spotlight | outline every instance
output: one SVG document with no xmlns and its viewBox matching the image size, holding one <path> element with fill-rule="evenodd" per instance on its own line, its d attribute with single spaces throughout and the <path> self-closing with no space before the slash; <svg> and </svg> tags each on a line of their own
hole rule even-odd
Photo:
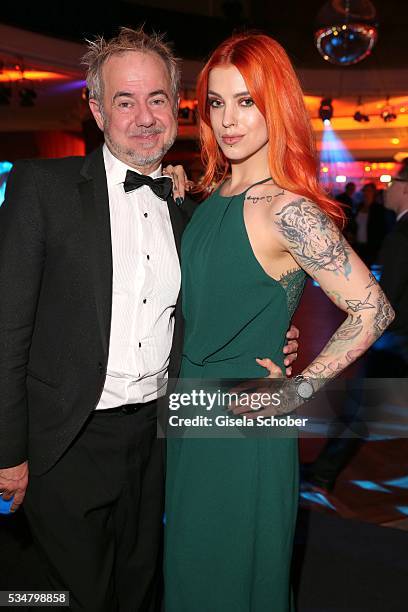
<svg viewBox="0 0 408 612">
<path fill-rule="evenodd" d="M 329 125 L 331 120 L 333 116 L 333 112 L 332 99 L 330 98 L 325 98 L 321 100 L 319 111 L 319 116 L 322 121 L 325 125 Z"/>
<path fill-rule="evenodd" d="M 5 106 L 10 104 L 10 100 L 12 92 L 10 87 L 4 85 L 0 83 L 0 106 Z"/>
<path fill-rule="evenodd" d="M 369 122 L 370 120 L 369 116 L 366 114 L 359 112 L 361 111 L 356 111 L 353 117 L 356 122 Z"/>
<path fill-rule="evenodd" d="M 387 108 L 389 109 L 384 109 L 384 110 L 381 114 L 381 116 L 385 123 L 386 122 L 391 122 L 397 119 L 397 116 L 391 109 Z"/>
<path fill-rule="evenodd" d="M 37 96 L 36 92 L 32 89 L 27 87 L 23 87 L 25 88 L 20 89 L 19 93 L 20 101 L 20 105 L 24 107 L 33 107 Z"/>
</svg>

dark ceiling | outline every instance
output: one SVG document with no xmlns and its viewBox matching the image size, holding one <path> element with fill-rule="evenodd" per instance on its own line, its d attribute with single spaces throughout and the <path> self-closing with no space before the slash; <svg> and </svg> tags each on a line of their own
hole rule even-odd
<svg viewBox="0 0 408 612">
<path fill-rule="evenodd" d="M 279 2 L 271 0 L 252 0 L 249 7 L 250 17 L 244 21 L 240 19 L 239 0 L 225 1 L 227 8 L 225 17 L 213 17 L 176 12 L 171 9 L 172 1 L 168 1 L 166 10 L 149 7 L 149 2 L 123 2 L 111 0 L 109 4 L 60 0 L 49 4 L 34 3 L 25 5 L 20 3 L 3 3 L 0 20 L 7 24 L 38 32 L 79 42 L 96 34 L 103 34 L 108 37 L 115 33 L 120 25 L 134 26 L 143 23 L 148 31 L 154 29 L 168 34 L 168 39 L 174 42 L 176 53 L 183 58 L 203 60 L 218 43 L 236 29 L 251 28 L 262 29 L 277 39 L 286 48 L 297 67 L 310 68 L 327 68 L 328 64 L 322 59 L 314 47 L 313 36 L 316 15 L 325 0 L 283 0 Z M 400 68 L 408 66 L 408 2 L 404 0 L 373 0 L 377 12 L 379 27 L 379 40 L 371 56 L 364 61 L 364 68 Z"/>
</svg>

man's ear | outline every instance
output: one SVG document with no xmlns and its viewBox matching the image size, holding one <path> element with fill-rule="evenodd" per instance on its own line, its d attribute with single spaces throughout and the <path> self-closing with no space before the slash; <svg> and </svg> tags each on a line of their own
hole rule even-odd
<svg viewBox="0 0 408 612">
<path fill-rule="evenodd" d="M 104 122 L 103 115 L 100 109 L 100 105 L 96 100 L 90 97 L 89 102 L 89 106 L 95 120 L 98 126 L 101 131 L 104 131 Z"/>
</svg>

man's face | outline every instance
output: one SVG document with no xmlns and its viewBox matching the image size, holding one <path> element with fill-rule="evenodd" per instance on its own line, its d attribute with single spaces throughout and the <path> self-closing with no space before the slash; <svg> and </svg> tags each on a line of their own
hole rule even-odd
<svg viewBox="0 0 408 612">
<path fill-rule="evenodd" d="M 384 204 L 386 208 L 392 210 L 397 213 L 402 210 L 408 207 L 408 181 L 399 181 L 394 179 L 390 182 L 386 191 L 384 195 Z"/>
<path fill-rule="evenodd" d="M 102 71 L 104 90 L 102 108 L 96 100 L 90 100 L 90 107 L 99 128 L 104 131 L 105 141 L 112 153 L 123 162 L 146 174 L 151 172 L 159 166 L 163 157 L 173 144 L 177 134 L 177 122 L 175 114 L 175 104 L 172 97 L 169 76 L 162 58 L 153 53 L 132 52 L 110 57 L 104 65 Z"/>
</svg>

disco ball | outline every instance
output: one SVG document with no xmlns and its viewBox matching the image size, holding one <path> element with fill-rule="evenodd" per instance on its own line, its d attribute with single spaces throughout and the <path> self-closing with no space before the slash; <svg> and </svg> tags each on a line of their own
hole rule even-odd
<svg viewBox="0 0 408 612">
<path fill-rule="evenodd" d="M 377 39 L 378 33 L 375 21 L 376 11 L 370 0 L 331 0 L 322 7 L 317 17 L 318 28 L 315 34 L 315 42 L 318 50 L 325 60 L 337 65 L 346 66 L 360 62 L 369 55 Z"/>
</svg>

